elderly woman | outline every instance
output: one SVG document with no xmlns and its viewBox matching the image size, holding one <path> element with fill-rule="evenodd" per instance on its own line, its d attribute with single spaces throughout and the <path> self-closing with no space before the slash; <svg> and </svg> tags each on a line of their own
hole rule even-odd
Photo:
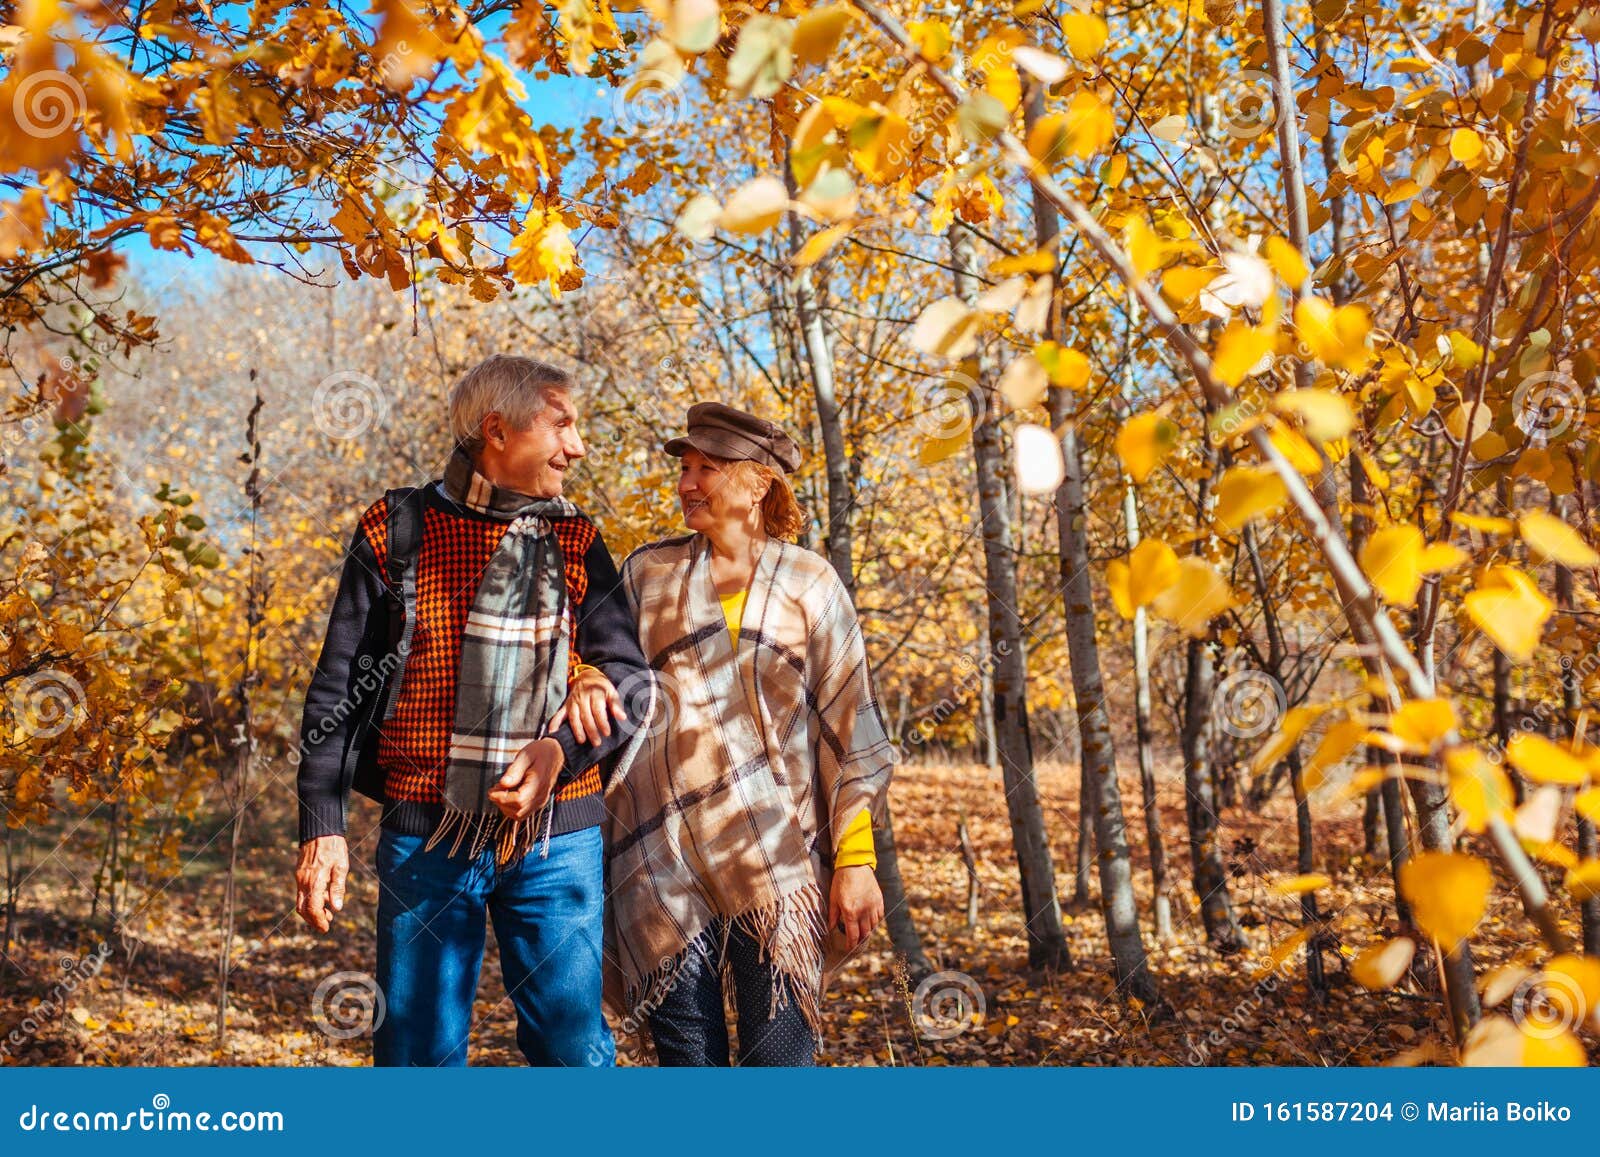
<svg viewBox="0 0 1600 1157">
<path fill-rule="evenodd" d="M 881 813 L 894 757 L 871 688 L 864 642 L 848 592 L 825 559 L 788 541 L 804 523 L 787 478 L 801 460 L 793 441 L 773 423 L 717 402 L 690 408 L 686 433 L 664 447 L 682 460 L 679 492 L 687 534 L 646 545 L 627 558 L 621 576 L 645 656 L 656 673 L 656 703 L 639 757 L 609 794 L 608 927 L 623 1005 L 630 1019 L 645 1018 L 662 1065 L 728 1065 L 730 1047 L 722 993 L 729 992 L 735 1007 L 741 1065 L 814 1064 L 824 970 L 864 941 L 883 916 L 883 900 L 874 875 L 870 816 Z"/>
</svg>

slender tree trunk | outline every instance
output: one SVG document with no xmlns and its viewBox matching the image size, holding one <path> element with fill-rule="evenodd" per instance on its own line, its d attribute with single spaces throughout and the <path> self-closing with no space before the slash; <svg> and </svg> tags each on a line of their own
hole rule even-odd
<svg viewBox="0 0 1600 1157">
<path fill-rule="evenodd" d="M 992 390 L 977 359 L 965 363 L 983 398 L 983 411 L 974 415 L 973 446 L 978 486 L 979 511 L 986 568 L 989 636 L 993 650 L 994 724 L 1020 877 L 1030 964 L 1036 967 L 1065 968 L 1071 964 L 1055 887 L 1055 874 L 1034 772 L 1026 705 L 1026 669 L 1004 465 L 997 410 Z M 957 296 L 970 303 L 977 297 L 972 235 L 957 223 L 949 233 Z"/>
<path fill-rule="evenodd" d="M 1561 672 L 1561 684 L 1567 735 L 1575 737 L 1582 706 L 1581 691 L 1577 672 L 1573 663 L 1564 657 Z M 1600 956 L 1600 896 L 1592 896 L 1580 903 L 1582 951 L 1590 957 Z M 1600 855 L 1600 846 L 1595 823 L 1583 815 L 1575 812 L 1578 854 L 1582 860 L 1592 860 Z M 1573 608 L 1573 573 L 1568 567 L 1558 564 L 1556 572 L 1557 605 L 1565 611 Z M 1558 515 L 1565 513 L 1559 504 L 1554 512 Z"/>
<path fill-rule="evenodd" d="M 793 285 L 797 312 L 810 371 L 825 457 L 829 519 L 825 537 L 828 559 L 855 603 L 851 514 L 854 498 L 841 414 L 836 394 L 834 364 L 810 269 L 800 269 Z M 873 830 L 876 862 L 875 875 L 883 895 L 887 929 L 896 952 L 905 960 L 909 973 L 919 980 L 933 971 L 912 918 L 899 866 L 890 807 L 884 806 L 882 826 Z M 791 211 L 788 219 L 791 253 L 797 253 L 803 245 L 798 214 Z M 784 165 L 792 198 L 795 194 L 791 167 Z"/>
<path fill-rule="evenodd" d="M 1095 797 L 1089 763 L 1080 753 L 1079 813 L 1080 819 L 1078 832 L 1074 890 L 1074 908 L 1087 908 L 1091 903 L 1092 880 L 1094 855 L 1094 825 L 1090 817 L 1091 800 Z"/>
<path fill-rule="evenodd" d="M 1050 396 L 1052 423 L 1061 432 L 1065 474 L 1057 495 L 1063 592 L 1072 683 L 1078 708 L 1081 761 L 1090 792 L 1082 800 L 1080 812 L 1093 824 L 1098 857 L 1101 904 L 1120 989 L 1151 1006 L 1159 1002 L 1158 990 L 1149 966 L 1139 925 L 1125 821 L 1099 656 L 1088 554 L 1086 504 L 1083 464 L 1077 433 L 1066 413 L 1069 402 L 1067 391 L 1052 387 Z"/>
<path fill-rule="evenodd" d="M 1132 623 L 1132 654 L 1135 682 L 1135 732 L 1143 815 L 1152 882 L 1155 935 L 1158 943 L 1169 943 L 1175 939 L 1171 910 L 1171 897 L 1160 811 L 1156 791 L 1153 749 L 1152 701 L 1148 641 L 1148 619 L 1145 607 L 1136 607 Z M 1122 388 L 1117 409 L 1119 420 L 1125 420 L 1131 412 L 1134 383 L 1133 339 L 1138 319 L 1138 301 L 1130 294 L 1128 301 L 1128 322 L 1123 355 L 1124 362 Z M 1124 477 L 1122 505 L 1126 543 L 1129 552 L 1140 543 L 1141 537 L 1136 484 Z"/>
<path fill-rule="evenodd" d="M 1297 838 L 1297 870 L 1302 876 L 1315 872 L 1314 831 L 1298 744 L 1294 744 L 1287 754 L 1288 770 L 1295 798 Z M 1307 891 L 1300 895 L 1302 926 L 1312 931 L 1305 944 L 1308 988 L 1320 997 L 1326 994 L 1327 988 L 1322 959 L 1323 935 L 1315 892 Z"/>
<path fill-rule="evenodd" d="M 1220 844 L 1220 829 L 1211 764 L 1215 671 L 1209 638 L 1194 638 L 1187 641 L 1182 722 L 1180 743 L 1184 764 L 1187 824 L 1194 885 L 1209 943 L 1222 953 L 1238 951 L 1246 941 L 1233 911 Z M 1207 522 L 1214 476 L 1220 469 L 1217 450 L 1207 443 L 1198 487 L 1196 521 L 1202 528 Z M 1212 410 L 1206 406 L 1207 422 Z"/>
</svg>

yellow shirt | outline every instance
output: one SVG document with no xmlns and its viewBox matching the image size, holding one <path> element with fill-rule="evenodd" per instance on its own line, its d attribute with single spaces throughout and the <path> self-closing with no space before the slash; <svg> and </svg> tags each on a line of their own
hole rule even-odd
<svg viewBox="0 0 1600 1157">
<path fill-rule="evenodd" d="M 835 868 L 863 865 L 875 867 L 877 862 L 868 809 L 862 808 L 838 839 L 835 852 Z M 737 647 L 747 593 L 744 589 L 719 597 L 733 644 Z"/>
</svg>

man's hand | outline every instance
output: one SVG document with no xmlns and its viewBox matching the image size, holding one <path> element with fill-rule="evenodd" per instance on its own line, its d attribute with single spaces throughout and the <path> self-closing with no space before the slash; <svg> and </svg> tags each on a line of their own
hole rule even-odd
<svg viewBox="0 0 1600 1157">
<path fill-rule="evenodd" d="M 343 910 L 348 874 L 348 844 L 344 835 L 330 835 L 316 838 L 301 845 L 295 877 L 297 886 L 296 910 L 303 920 L 321 934 L 329 932 L 334 913 Z"/>
<path fill-rule="evenodd" d="M 556 740 L 546 737 L 532 740 L 519 752 L 497 784 L 489 793 L 489 798 L 508 819 L 519 820 L 537 812 L 548 799 L 564 763 L 564 752 Z"/>
<path fill-rule="evenodd" d="M 611 716 L 621 723 L 627 720 L 620 695 L 606 675 L 597 668 L 587 666 L 570 680 L 568 697 L 548 723 L 546 730 L 553 733 L 565 721 L 570 721 L 574 737 L 579 741 L 597 746 L 611 734 Z"/>
<path fill-rule="evenodd" d="M 884 916 L 884 900 L 872 867 L 864 864 L 836 869 L 833 875 L 828 918 L 829 927 L 842 933 L 846 951 L 853 951 L 864 942 Z"/>
</svg>

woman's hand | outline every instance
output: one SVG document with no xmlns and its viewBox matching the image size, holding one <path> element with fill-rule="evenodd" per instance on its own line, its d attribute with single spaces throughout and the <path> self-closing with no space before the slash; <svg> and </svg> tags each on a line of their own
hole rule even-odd
<svg viewBox="0 0 1600 1157">
<path fill-rule="evenodd" d="M 843 933 L 846 952 L 853 951 L 865 941 L 884 916 L 884 900 L 872 867 L 863 864 L 838 869 L 833 873 L 828 919 L 829 927 Z"/>
<path fill-rule="evenodd" d="M 546 729 L 546 734 L 554 733 L 564 721 L 570 721 L 574 737 L 581 743 L 587 742 L 597 746 L 611 734 L 611 715 L 621 722 L 627 721 L 619 693 L 604 673 L 595 667 L 583 667 L 569 680 L 569 694 L 561 707 L 552 717 Z"/>
</svg>

